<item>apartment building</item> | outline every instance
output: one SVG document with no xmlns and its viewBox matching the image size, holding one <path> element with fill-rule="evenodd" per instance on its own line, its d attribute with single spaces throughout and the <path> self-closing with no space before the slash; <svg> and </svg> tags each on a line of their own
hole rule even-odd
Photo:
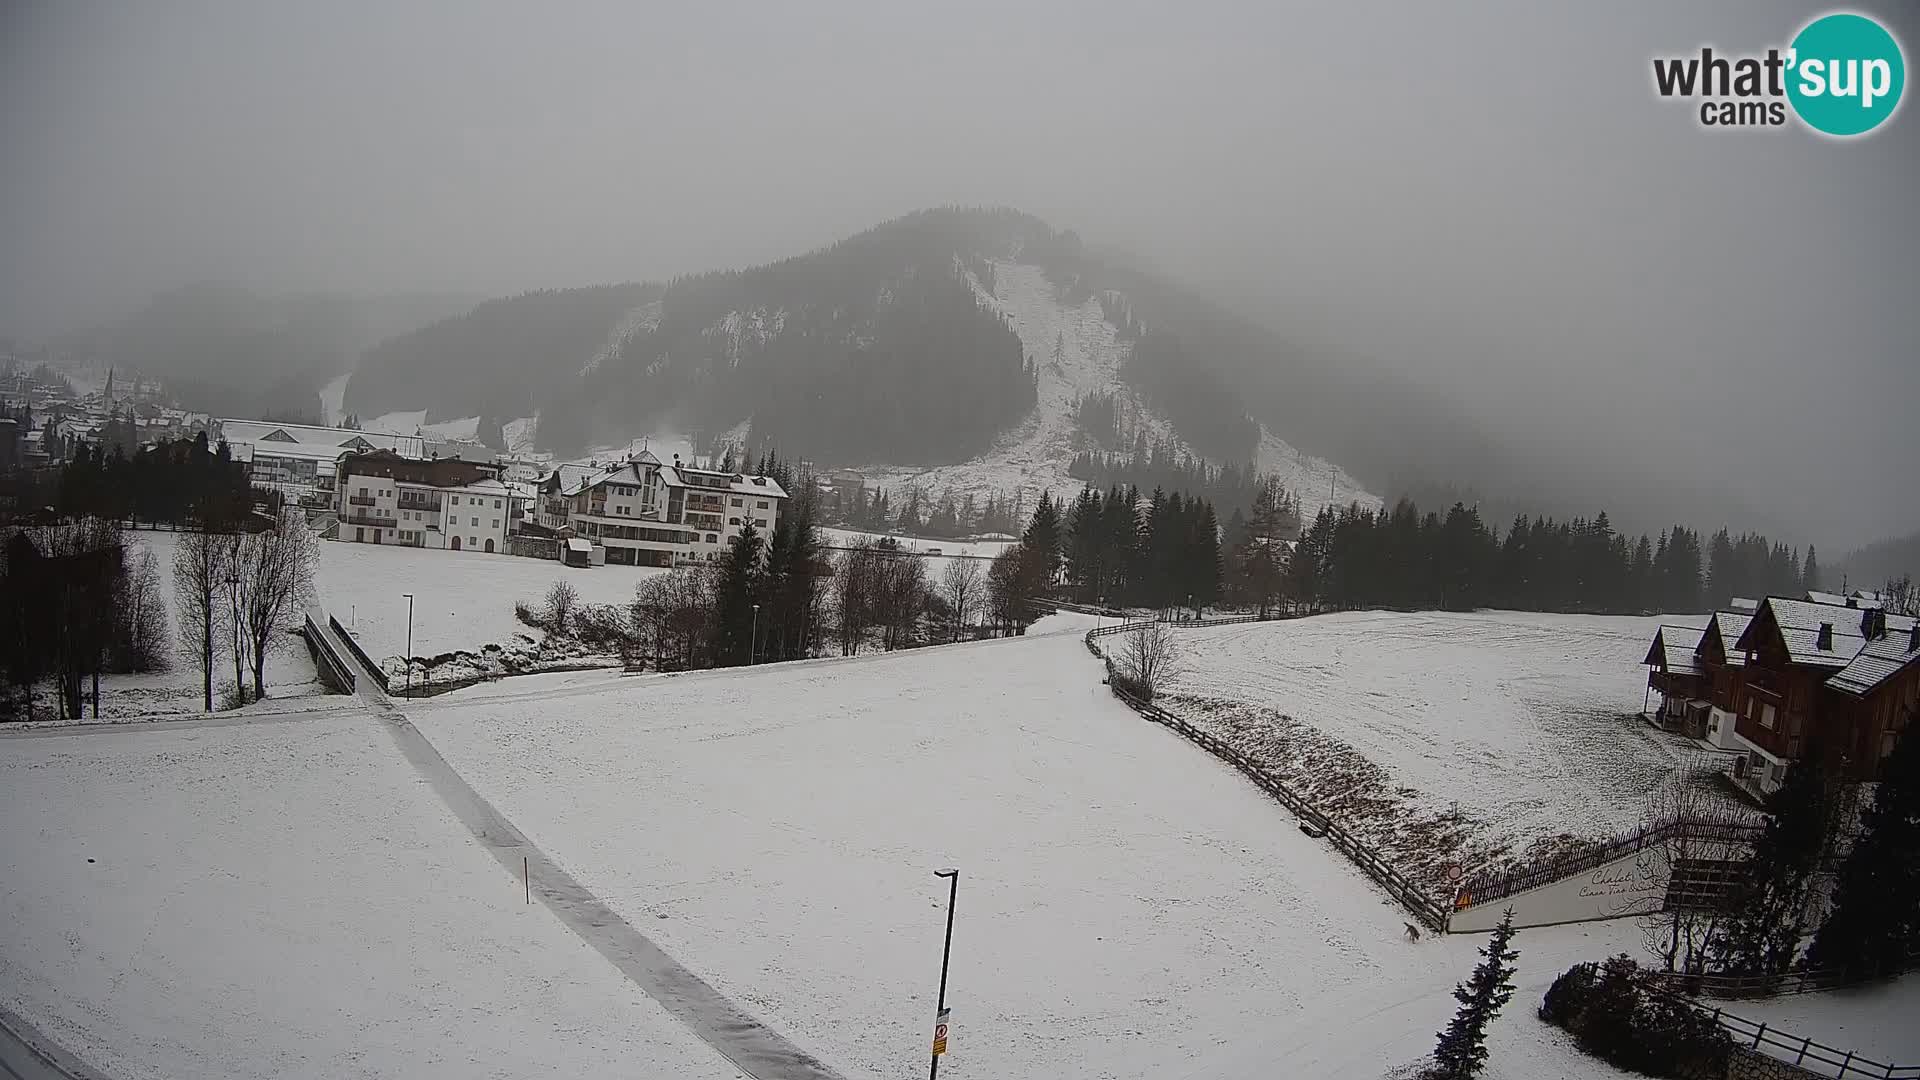
<svg viewBox="0 0 1920 1080">
<path fill-rule="evenodd" d="M 749 522 L 765 538 L 775 529 L 787 492 L 772 478 L 693 467 L 676 456 L 670 465 L 644 451 L 616 466 L 591 472 L 572 465 L 559 467 L 540 483 L 536 521 L 551 529 L 562 529 L 605 549 L 607 563 L 662 566 L 715 562 Z"/>
<path fill-rule="evenodd" d="M 336 463 L 334 485 L 338 521 L 337 538 L 352 542 L 505 553 L 507 537 L 521 512 L 520 500 L 498 476 L 499 466 L 454 458 L 415 460 L 388 449 L 345 454 Z"/>
</svg>

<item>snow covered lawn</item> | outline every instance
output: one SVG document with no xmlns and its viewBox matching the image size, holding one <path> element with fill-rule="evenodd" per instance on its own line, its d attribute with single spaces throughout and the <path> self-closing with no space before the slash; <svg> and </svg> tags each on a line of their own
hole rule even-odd
<svg viewBox="0 0 1920 1080">
<path fill-rule="evenodd" d="M 320 543 L 319 589 L 323 606 L 353 632 L 367 652 L 377 660 L 406 652 L 409 607 L 403 593 L 413 592 L 412 655 L 422 657 L 510 642 L 518 634 L 538 635 L 514 617 L 514 602 L 523 600 L 538 609 L 553 582 L 564 579 L 572 584 L 583 601 L 596 604 L 629 604 L 639 581 L 662 569 L 616 566 L 569 568 L 557 561 L 485 553 L 326 541 Z"/>
<path fill-rule="evenodd" d="M 520 889 L 406 765 L 385 730 L 363 713 L 236 725 L 220 721 L 105 732 L 0 738 L 0 1000 L 81 1058 L 117 1077 L 515 1077 L 635 1075 L 719 1080 L 738 1074 L 540 905 L 525 906 Z"/>
<path fill-rule="evenodd" d="M 1327 615 L 1282 622 L 1180 630 L 1185 663 L 1162 705 L 1262 756 L 1317 800 L 1350 820 L 1373 820 L 1358 830 L 1395 853 L 1405 870 L 1445 891 L 1444 865 L 1458 857 L 1468 870 L 1489 859 L 1611 836 L 1641 823 L 1648 793 L 1681 765 L 1683 756 L 1638 720 L 1646 684 L 1640 660 L 1659 619 L 1501 612 L 1455 613 L 1366 612 Z"/>
<path fill-rule="evenodd" d="M 1920 1016 L 1920 974 L 1909 974 L 1895 981 L 1867 986 L 1754 1001 L 1708 1002 L 1709 1006 L 1723 1003 L 1726 1011 L 1757 1023 L 1765 1023 L 1782 1038 L 1809 1038 L 1841 1051 L 1853 1050 L 1862 1057 L 1882 1063 L 1907 1067 L 1920 1066 L 1920 1027 L 1913 1019 Z"/>
<path fill-rule="evenodd" d="M 950 864 L 961 869 L 951 986 L 953 1050 L 941 1071 L 955 1077 L 1126 1077 L 1379 1076 L 1429 1050 L 1481 937 L 1404 941 L 1400 909 L 1239 774 L 1112 700 L 1076 632 L 1092 620 L 1058 615 L 1024 638 L 801 664 L 533 688 L 519 695 L 504 685 L 409 704 L 409 714 L 462 775 L 585 885 L 693 970 L 849 1076 L 901 1076 L 923 1067 L 933 1016 L 946 891 L 931 871 Z M 1611 1077 L 1530 1016 L 1539 990 L 1568 964 L 1633 947 L 1639 931 L 1629 924 L 1593 924 L 1523 933 L 1525 991 L 1494 1031 L 1495 1077 Z"/>
</svg>

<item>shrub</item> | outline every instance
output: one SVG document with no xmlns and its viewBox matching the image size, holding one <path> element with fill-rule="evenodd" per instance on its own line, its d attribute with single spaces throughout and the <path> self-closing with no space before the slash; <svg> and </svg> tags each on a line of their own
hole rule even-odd
<svg viewBox="0 0 1920 1080">
<path fill-rule="evenodd" d="M 530 605 L 523 601 L 516 601 L 514 605 L 514 612 L 517 620 L 526 625 L 538 629 L 545 629 L 540 616 L 534 612 Z"/>
<path fill-rule="evenodd" d="M 1630 1071 L 1682 1080 L 1703 1080 L 1724 1075 L 1732 1042 L 1713 1020 L 1679 998 L 1644 991 L 1636 964 L 1622 953 L 1597 966 L 1591 963 L 1576 964 L 1553 982 L 1539 1007 L 1539 1018 L 1568 1030 L 1582 1051 Z"/>
<path fill-rule="evenodd" d="M 1591 1001 L 1597 984 L 1597 966 L 1591 962 L 1575 965 L 1555 979 L 1547 991 L 1538 1012 L 1541 1020 L 1563 1027 L 1569 1027 Z"/>
</svg>

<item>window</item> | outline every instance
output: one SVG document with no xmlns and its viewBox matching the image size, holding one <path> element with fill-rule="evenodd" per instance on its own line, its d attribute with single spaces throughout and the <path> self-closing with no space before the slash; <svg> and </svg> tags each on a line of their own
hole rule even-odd
<svg viewBox="0 0 1920 1080">
<path fill-rule="evenodd" d="M 497 509 L 501 508 L 501 501 L 498 499 L 493 499 L 493 508 Z"/>
<path fill-rule="evenodd" d="M 498 529 L 500 525 L 499 519 L 493 519 L 491 523 L 491 528 Z"/>
<path fill-rule="evenodd" d="M 756 519 L 755 522 L 756 527 L 763 530 L 767 528 L 769 523 L 764 519 Z"/>
<path fill-rule="evenodd" d="M 740 526 L 740 518 L 736 517 L 730 517 L 728 520 L 729 525 L 734 526 Z"/>
<path fill-rule="evenodd" d="M 706 543 L 712 544 L 717 543 L 717 535 L 709 532 L 705 537 Z"/>
<path fill-rule="evenodd" d="M 479 519 L 477 516 L 470 518 L 470 524 L 475 527 L 478 527 Z"/>
<path fill-rule="evenodd" d="M 1776 711 L 1773 705 L 1768 704 L 1760 706 L 1760 723 L 1762 727 L 1770 730 L 1775 727 Z"/>
<path fill-rule="evenodd" d="M 450 497 L 450 501 L 452 505 L 459 505 L 460 500 L 458 496 L 456 495 Z"/>
<path fill-rule="evenodd" d="M 757 508 L 763 510 L 768 508 L 768 502 L 765 500 L 761 500 L 757 502 Z"/>
<path fill-rule="evenodd" d="M 742 499 L 738 497 L 734 497 L 731 501 L 731 505 L 734 507 L 741 507 L 743 503 Z"/>
<path fill-rule="evenodd" d="M 469 536 L 467 542 L 470 547 L 475 546 L 478 542 L 476 537 Z"/>
<path fill-rule="evenodd" d="M 358 488 L 358 494 L 363 497 L 367 495 L 367 489 L 364 485 Z"/>
</svg>

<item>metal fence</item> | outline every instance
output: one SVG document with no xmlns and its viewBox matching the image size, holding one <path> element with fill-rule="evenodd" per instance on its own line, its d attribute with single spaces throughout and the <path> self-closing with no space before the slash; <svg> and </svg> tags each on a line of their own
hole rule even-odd
<svg viewBox="0 0 1920 1080">
<path fill-rule="evenodd" d="M 385 691 L 390 689 L 388 678 L 383 669 L 372 660 L 353 636 L 338 622 L 336 617 L 329 615 L 328 620 L 331 627 L 341 640 Z"/>
<path fill-rule="evenodd" d="M 350 694 L 354 692 L 356 685 L 356 677 L 350 665 L 336 653 L 326 633 L 316 622 L 312 613 L 305 614 L 303 632 L 320 671 L 322 680 L 340 692 Z"/>
</svg>

